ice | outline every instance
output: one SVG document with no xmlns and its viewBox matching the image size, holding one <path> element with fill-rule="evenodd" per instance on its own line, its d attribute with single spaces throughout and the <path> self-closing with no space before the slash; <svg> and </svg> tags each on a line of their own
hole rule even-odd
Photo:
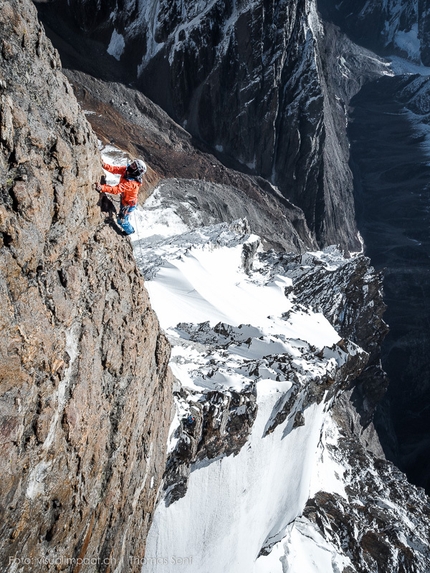
<svg viewBox="0 0 430 573">
<path fill-rule="evenodd" d="M 389 59 L 391 63 L 391 68 L 395 75 L 413 75 L 430 76 L 430 67 L 424 66 L 401 57 L 397 56 L 391 56 Z"/>
<path fill-rule="evenodd" d="M 306 412 L 306 424 L 283 439 L 283 427 L 279 426 L 274 432 L 262 440 L 265 424 L 277 398 L 276 383 L 261 382 L 258 401 L 259 413 L 248 445 L 236 456 L 221 459 L 207 466 L 195 469 L 191 474 L 187 495 L 167 508 L 163 503 L 158 507 L 148 539 L 146 555 L 149 561 L 159 555 L 167 556 L 167 564 L 153 566 L 149 564 L 143 567 L 144 572 L 160 571 L 171 572 L 177 570 L 171 559 L 175 555 L 192 555 L 192 562 L 186 569 L 191 572 L 212 571 L 236 571 L 240 573 L 250 573 L 259 569 L 254 569 L 259 550 L 269 538 L 284 534 L 290 522 L 299 514 L 308 496 L 313 460 L 319 437 L 319 429 L 323 412 L 323 406 L 313 406 Z"/>
</svg>

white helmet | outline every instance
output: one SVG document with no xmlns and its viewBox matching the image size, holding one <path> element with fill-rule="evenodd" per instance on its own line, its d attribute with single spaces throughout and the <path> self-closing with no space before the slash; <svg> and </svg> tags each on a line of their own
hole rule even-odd
<svg viewBox="0 0 430 573">
<path fill-rule="evenodd" d="M 135 172 L 139 174 L 139 175 L 143 175 L 146 173 L 147 169 L 145 162 L 139 159 L 136 159 L 132 161 L 132 162 L 128 167 L 129 171 L 131 172 Z"/>
</svg>

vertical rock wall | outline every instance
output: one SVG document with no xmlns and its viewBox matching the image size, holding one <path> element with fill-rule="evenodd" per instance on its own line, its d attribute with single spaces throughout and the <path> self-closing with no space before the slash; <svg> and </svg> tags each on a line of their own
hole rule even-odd
<svg viewBox="0 0 430 573">
<path fill-rule="evenodd" d="M 10 0 L 0 4 L 0 289 L 1 295 L 0 332 L 0 445 L 2 462 L 0 472 L 0 570 L 5 571 L 138 571 L 141 567 L 131 558 L 143 556 L 146 535 L 164 465 L 164 448 L 171 412 L 171 382 L 168 368 L 169 346 L 160 330 L 127 240 L 119 236 L 107 225 L 91 183 L 100 176 L 100 160 L 97 142 L 60 69 L 59 57 L 39 25 L 33 4 L 26 0 Z"/>
</svg>

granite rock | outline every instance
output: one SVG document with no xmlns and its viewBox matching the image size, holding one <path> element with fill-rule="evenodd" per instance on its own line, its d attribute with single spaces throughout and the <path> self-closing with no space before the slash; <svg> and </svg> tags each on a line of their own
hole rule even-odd
<svg viewBox="0 0 430 573">
<path fill-rule="evenodd" d="M 118 571 L 138 571 L 140 567 L 130 564 L 130 557 L 144 555 L 145 539 L 165 461 L 165 442 L 171 414 L 171 376 L 167 366 L 170 347 L 161 332 L 127 240 L 116 233 L 102 209 L 92 183 L 101 175 L 101 162 L 96 138 L 61 71 L 60 60 L 37 19 L 36 9 L 28 0 L 12 0 L 0 4 L 0 282 L 1 286 L 0 403 L 2 469 L 0 502 L 2 517 L 0 541 L 1 571 L 79 571 L 85 562 L 85 571 L 109 571 L 115 563 Z"/>
</svg>

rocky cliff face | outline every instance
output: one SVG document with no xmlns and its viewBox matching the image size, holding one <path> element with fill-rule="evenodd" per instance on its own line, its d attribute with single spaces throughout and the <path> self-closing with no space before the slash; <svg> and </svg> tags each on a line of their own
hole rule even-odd
<svg viewBox="0 0 430 573">
<path fill-rule="evenodd" d="M 382 362 L 390 378 L 386 399 L 377 413 L 378 427 L 387 456 L 406 472 L 411 481 L 430 490 L 428 455 L 430 424 L 424 404 L 428 403 L 430 363 L 428 357 L 428 322 L 430 314 L 428 303 L 428 263 L 430 251 L 428 230 L 429 130 L 429 95 L 428 66 L 429 62 L 428 3 L 414 0 L 402 2 L 336 2 L 320 0 L 320 8 L 325 18 L 330 18 L 356 41 L 378 53 L 390 55 L 394 77 L 385 77 L 369 83 L 351 100 L 351 120 L 348 131 L 351 144 L 351 162 L 354 166 L 356 203 L 360 230 L 366 245 L 366 250 L 374 265 L 385 270 L 385 297 L 390 331 L 382 350 Z"/>
<path fill-rule="evenodd" d="M 25 0 L 13 0 L 0 4 L 0 230 L 1 340 L 0 344 L 1 492 L 1 571 L 132 571 L 140 570 L 129 558 L 143 555 L 146 535 L 164 463 L 164 445 L 170 418 L 171 379 L 168 368 L 169 346 L 160 330 L 128 243 L 107 224 L 91 183 L 100 177 L 100 157 L 95 137 L 72 93 L 70 84 L 61 71 L 59 58 L 38 22 L 34 6 Z"/>
<path fill-rule="evenodd" d="M 92 0 L 67 3 L 61 1 L 39 8 L 47 24 L 56 30 L 59 20 L 80 27 L 77 33 L 100 64 L 98 75 L 108 77 L 108 59 L 111 66 L 111 79 L 120 76 L 127 81 L 131 81 L 198 139 L 207 143 L 224 161 L 244 171 L 260 175 L 278 187 L 283 195 L 304 211 L 308 225 L 320 246 L 339 242 L 345 250 L 359 251 L 352 196 L 352 177 L 348 167 L 348 143 L 346 137 L 346 108 L 350 96 L 340 86 L 349 78 L 349 90 L 358 88 L 365 79 L 383 73 L 384 67 L 375 57 L 369 57 L 349 42 L 348 49 L 340 49 L 338 42 L 348 43 L 333 28 L 322 23 L 314 0 L 226 2 L 145 1 L 138 8 L 132 1 L 99 10 Z M 51 33 L 72 67 L 84 68 L 94 74 L 94 62 L 84 55 L 78 61 L 73 38 L 66 46 L 63 33 L 61 40 Z"/>
<path fill-rule="evenodd" d="M 90 184 L 101 174 L 97 143 L 59 67 L 58 57 L 34 18 L 34 9 L 25 1 L 11 0 L 0 8 L 1 41 L 1 287 L 3 296 L 1 363 L 1 447 L 8 464 L 2 474 L 2 567 L 7 571 L 138 571 L 186 565 L 195 571 L 263 571 L 306 570 L 314 573 L 397 570 L 415 572 L 429 569 L 428 499 L 385 460 L 368 423 L 386 382 L 378 367 L 379 344 L 385 333 L 380 277 L 361 256 L 346 260 L 336 248 L 305 255 L 302 251 L 333 240 L 350 249 L 358 246 L 347 165 L 346 104 L 365 78 L 387 71 L 381 61 L 354 45 L 331 25 L 322 26 L 313 2 L 153 3 L 96 6 L 91 2 L 51 5 L 75 16 L 86 36 L 80 50 L 93 46 L 103 55 L 91 64 L 120 62 L 113 75 L 138 81 L 157 96 L 199 139 L 199 143 L 138 92 L 70 70 L 75 90 L 102 140 L 116 139 L 123 149 L 149 157 L 151 184 L 165 178 L 137 216 L 134 251 L 173 349 L 175 422 L 170 426 L 167 463 L 164 467 L 171 403 L 169 346 L 152 311 L 128 243 L 116 236 L 109 201 L 98 202 Z M 265 179 L 230 170 L 206 152 L 212 144 L 222 158 Z M 295 250 L 294 254 L 259 251 L 260 241 L 250 233 L 257 227 L 268 245 Z M 146 538 L 160 484 L 165 485 L 155 515 L 144 560 Z M 358 414 L 349 398 L 362 370 L 357 400 Z M 229 112 L 216 124 L 211 113 Z M 79 60 L 69 44 L 64 54 Z M 306 218 L 286 197 L 302 205 Z"/>
<path fill-rule="evenodd" d="M 291 564 L 297 547 L 312 537 L 324 548 L 319 570 L 311 563 L 308 570 L 328 572 L 331 568 L 322 558 L 330 553 L 334 561 L 362 572 L 389 564 L 394 568 L 405 565 L 407 572 L 426 568 L 430 558 L 426 549 L 428 503 L 424 492 L 408 484 L 404 476 L 385 460 L 371 424 L 364 430 L 387 383 L 379 367 L 379 345 L 385 334 L 380 274 L 373 271 L 364 256 L 344 260 L 335 249 L 309 254 L 255 253 L 252 242 L 243 259 L 249 277 L 264 276 L 269 283 L 286 274 L 293 282 L 284 293 L 298 302 L 298 308 L 308 307 L 327 316 L 343 338 L 350 338 L 367 350 L 368 358 L 350 356 L 338 371 L 324 371 L 327 356 L 347 357 L 354 347 L 344 341 L 327 355 L 299 342 L 302 361 L 299 365 L 263 336 L 259 330 L 250 326 L 234 327 L 224 321 L 215 325 L 189 322 L 199 304 L 197 292 L 188 283 L 183 293 L 194 293 L 193 304 L 169 335 L 175 352 L 172 361 L 177 379 L 174 389 L 177 418 L 172 430 L 161 504 L 157 510 L 144 562 L 144 571 L 156 571 L 160 565 L 176 570 L 178 554 L 187 566 L 201 572 L 206 554 L 217 555 L 219 534 L 245 546 L 247 555 L 256 550 L 262 568 L 277 571 L 279 554 Z M 150 285 L 164 269 L 191 259 L 206 235 L 214 252 L 228 243 L 228 232 L 235 231 L 235 244 L 245 240 L 251 229 L 245 225 L 224 226 L 217 233 L 201 226 L 221 220 L 230 220 L 236 211 L 234 197 L 241 197 L 239 175 L 225 169 L 223 183 L 215 183 L 208 157 L 193 152 L 184 133 L 138 93 L 117 84 L 108 84 L 70 72 L 85 109 L 94 111 L 88 116 L 100 133 L 115 133 L 114 126 L 97 114 L 112 100 L 111 118 L 120 112 L 122 125 L 127 125 L 127 145 L 144 145 L 159 170 L 170 178 L 161 181 L 139 216 L 141 226 L 134 243 L 135 255 Z M 323 425 L 316 461 L 316 486 L 278 543 L 278 536 L 264 528 L 264 521 L 292 519 L 291 507 L 281 506 L 289 488 L 284 487 L 267 501 L 272 510 L 253 516 L 262 535 L 250 549 L 245 525 L 234 521 L 231 499 L 238 499 L 237 514 L 253 514 L 257 499 L 278 486 L 255 480 L 262 465 L 290 487 L 300 489 L 302 476 L 295 465 L 296 439 L 318 420 L 312 408 L 323 406 L 337 426 Z M 327 459 L 337 462 L 341 485 L 333 490 L 325 477 Z M 183 303 L 172 305 L 171 295 L 160 301 L 159 312 L 174 316 Z M 249 480 L 238 483 L 234 476 L 247 474 L 246 466 L 255 448 L 259 462 L 252 469 Z M 260 223 L 264 204 L 256 202 L 254 210 L 240 211 L 251 216 L 252 225 Z M 273 383 L 275 394 L 269 408 L 265 402 L 263 386 Z M 303 378 L 303 364 L 307 372 L 311 363 L 321 369 L 315 378 Z M 188 169 L 187 175 L 198 179 L 171 178 L 174 170 Z M 236 559 L 236 546 L 222 552 L 222 559 Z M 187 235 L 175 236 L 176 227 L 195 229 Z M 368 359 L 361 377 L 353 381 L 354 392 L 347 388 Z M 348 515 L 353 511 L 359 528 L 351 528 Z M 273 460 L 285 455 L 285 465 L 279 470 Z M 232 382 L 238 376 L 245 385 L 239 390 Z M 248 573 L 255 566 L 251 559 L 244 567 Z M 278 434 L 285 436 L 280 444 L 272 445 Z M 223 268 L 221 275 L 227 278 L 231 269 Z M 297 470 L 285 477 L 285 467 Z M 250 483 L 259 483 L 258 496 Z M 270 234 L 270 224 L 259 228 Z M 166 263 L 166 254 L 178 252 Z M 161 236 L 164 226 L 168 236 L 164 241 Z M 193 157 L 193 163 L 182 163 L 187 157 Z M 381 503 L 391 511 L 380 512 Z M 210 531 L 203 540 L 200 531 Z M 164 156 L 166 142 L 170 153 Z"/>
<path fill-rule="evenodd" d="M 237 160 L 243 167 L 259 174 L 278 186 L 283 194 L 303 209 L 309 226 L 321 245 L 340 241 L 345 247 L 357 250 L 357 244 L 350 190 L 350 181 L 346 181 L 344 169 L 340 181 L 335 175 L 340 165 L 332 159 L 336 154 L 345 157 L 345 149 L 333 128 L 333 120 L 318 44 L 324 34 L 313 2 L 281 2 L 213 3 L 183 10 L 181 2 L 175 3 L 174 11 L 177 17 L 172 17 L 172 5 L 157 4 L 146 34 L 148 47 L 139 69 L 139 86 L 158 101 L 194 134 L 213 145 L 222 153 Z M 345 225 L 342 232 L 336 222 L 338 215 L 335 208 L 342 202 Z M 161 94 L 168 94 L 168 100 L 163 100 Z"/>
<path fill-rule="evenodd" d="M 427 302 L 429 293 L 428 268 L 430 245 L 428 236 L 429 216 L 428 182 L 430 174 L 428 149 L 427 145 L 429 86 L 428 78 L 408 75 L 371 83 L 353 100 L 354 113 L 351 125 L 352 155 L 356 163 L 357 180 L 360 186 L 359 199 L 362 213 L 360 223 L 369 254 L 376 265 L 385 267 L 385 295 L 390 332 L 383 347 L 382 360 L 391 381 L 379 424 L 387 453 L 408 475 L 409 479 L 430 491 L 428 456 L 428 438 L 430 427 L 424 404 L 428 403 L 429 388 L 427 383 L 430 366 L 427 349 L 429 344 L 428 325 L 430 310 Z M 394 432 L 387 424 L 387 412 L 391 412 Z"/>
</svg>

